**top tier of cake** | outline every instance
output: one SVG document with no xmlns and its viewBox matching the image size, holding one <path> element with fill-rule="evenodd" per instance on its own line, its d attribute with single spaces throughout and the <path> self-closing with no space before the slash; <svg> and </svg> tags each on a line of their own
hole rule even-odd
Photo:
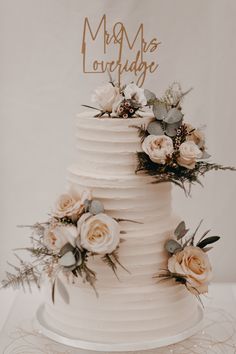
<svg viewBox="0 0 236 354">
<path fill-rule="evenodd" d="M 78 159 L 77 161 L 81 172 L 85 172 L 89 175 L 96 173 L 96 177 L 103 176 L 101 177 L 111 176 L 115 177 L 120 176 L 134 176 L 134 174 L 137 164 L 136 152 L 141 150 L 140 139 L 137 133 L 137 128 L 133 127 L 143 125 L 147 126 L 149 122 L 153 119 L 153 115 L 145 113 L 142 118 L 131 118 L 127 119 L 119 118 L 110 118 L 106 117 L 96 118 L 92 116 L 91 112 L 85 112 L 78 115 L 78 120 L 76 125 L 77 129 L 76 135 L 77 139 L 77 147 L 79 150 Z"/>
</svg>

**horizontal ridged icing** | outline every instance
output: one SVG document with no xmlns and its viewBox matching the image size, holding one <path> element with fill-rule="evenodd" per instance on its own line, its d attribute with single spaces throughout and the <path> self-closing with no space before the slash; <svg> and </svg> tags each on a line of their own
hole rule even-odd
<svg viewBox="0 0 236 354">
<path fill-rule="evenodd" d="M 104 177 L 104 173 L 108 176 L 113 175 L 120 176 L 129 175 L 133 176 L 137 162 L 136 156 L 134 152 L 141 151 L 140 142 L 137 138 L 137 129 L 133 126 L 139 126 L 143 124 L 147 125 L 153 118 L 149 115 L 142 118 L 118 119 L 99 118 L 95 119 L 90 115 L 85 113 L 79 115 L 78 120 L 76 125 L 77 129 L 76 138 L 77 136 L 77 149 L 79 150 L 78 159 L 78 164 L 82 171 L 92 172 L 96 169 L 96 174 Z"/>
<path fill-rule="evenodd" d="M 96 271 L 98 280 L 96 286 L 99 295 L 98 299 L 91 287 L 80 280 L 75 284 L 66 283 L 70 298 L 70 304 L 66 305 L 57 292 L 55 306 L 51 303 L 49 293 L 47 297 L 44 316 L 48 324 L 65 335 L 84 340 L 108 343 L 139 342 L 156 339 L 178 334 L 197 322 L 198 308 L 195 297 L 188 292 L 184 286 L 175 284 L 173 280 L 162 282 L 157 282 L 153 275 L 167 266 L 167 254 L 164 249 L 164 245 L 167 239 L 171 237 L 179 219 L 173 215 L 171 208 L 171 187 L 170 183 L 152 184 L 151 176 L 135 175 L 136 159 L 136 152 L 141 150 L 140 141 L 136 129 L 132 125 L 147 125 L 152 116 L 130 119 L 94 118 L 89 112 L 79 115 L 77 123 L 77 137 L 78 159 L 77 163 L 69 168 L 68 179 L 68 186 L 75 186 L 79 189 L 90 188 L 94 198 L 99 198 L 103 202 L 107 214 L 113 217 L 133 220 L 134 222 L 125 221 L 121 222 L 122 237 L 123 241 L 119 248 L 119 255 L 120 261 L 130 273 L 119 267 L 117 272 L 119 280 L 115 277 L 113 272 L 97 256 L 88 262 L 90 267 Z"/>
</svg>

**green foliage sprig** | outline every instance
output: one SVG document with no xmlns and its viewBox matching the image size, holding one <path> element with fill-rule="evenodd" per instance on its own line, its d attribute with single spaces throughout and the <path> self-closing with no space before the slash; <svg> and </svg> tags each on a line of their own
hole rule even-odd
<svg viewBox="0 0 236 354">
<path fill-rule="evenodd" d="M 136 169 L 136 173 L 142 172 L 150 176 L 155 177 L 152 183 L 171 182 L 183 189 L 186 195 L 190 195 L 191 191 L 191 186 L 196 183 L 203 186 L 200 177 L 204 176 L 206 172 L 222 170 L 236 171 L 236 168 L 231 166 L 224 166 L 219 164 L 206 162 L 207 161 L 198 161 L 193 169 L 188 169 L 179 165 L 171 160 L 164 165 L 155 163 L 151 160 L 147 154 L 143 152 L 137 152 L 137 156 L 138 164 Z"/>
</svg>

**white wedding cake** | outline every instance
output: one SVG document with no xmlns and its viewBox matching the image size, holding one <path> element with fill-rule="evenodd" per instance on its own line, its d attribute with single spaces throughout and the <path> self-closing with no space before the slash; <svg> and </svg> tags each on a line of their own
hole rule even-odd
<svg viewBox="0 0 236 354">
<path fill-rule="evenodd" d="M 194 333 L 201 317 L 201 310 L 197 298 L 190 293 L 185 286 L 172 280 L 159 281 L 153 276 L 162 269 L 166 269 L 169 256 L 164 246 L 167 240 L 173 238 L 173 233 L 179 220 L 173 213 L 171 203 L 171 182 L 154 184 L 151 176 L 134 174 L 137 164 L 137 151 L 141 151 L 141 143 L 135 126 L 147 125 L 154 118 L 150 112 L 140 117 L 127 118 L 95 117 L 93 110 L 79 114 L 76 125 L 78 157 L 75 165 L 69 168 L 68 186 L 82 191 L 87 188 L 91 190 L 93 197 L 102 201 L 107 214 L 115 219 L 126 219 L 120 222 L 122 242 L 119 247 L 119 262 L 128 270 L 118 267 L 116 277 L 110 268 L 96 255 L 89 259 L 89 265 L 96 271 L 97 279 L 96 286 L 97 296 L 91 286 L 78 278 L 72 283 L 63 278 L 63 282 L 69 294 L 69 304 L 65 303 L 58 292 L 54 304 L 49 293 L 45 296 L 46 302 L 42 316 L 49 329 L 63 337 L 80 342 L 81 347 L 98 350 L 123 350 L 146 349 L 179 341 Z"/>
<path fill-rule="evenodd" d="M 14 272 L 7 272 L 6 277 L 1 283 L 1 288 L 14 287 L 31 288 L 31 282 L 45 289 L 44 303 L 37 309 L 36 320 L 40 332 L 54 340 L 70 346 L 106 352 L 140 350 L 164 346 L 180 341 L 192 335 L 199 329 L 203 316 L 201 296 L 208 293 L 208 286 L 212 278 L 212 268 L 208 253 L 221 236 L 209 235 L 210 229 L 199 235 L 201 223 L 192 231 L 186 227 L 185 221 L 174 215 L 171 203 L 172 184 L 182 189 L 187 197 L 191 192 L 191 187 L 197 183 L 202 185 L 201 177 L 211 170 L 236 170 L 233 166 L 229 167 L 210 162 L 204 132 L 183 119 L 182 102 L 188 91 L 183 92 L 179 84 L 173 83 L 161 97 L 132 83 L 122 86 L 110 79 L 109 83 L 96 89 L 91 97 L 96 106 L 86 106 L 90 111 L 78 114 L 76 135 L 78 155 L 75 165 L 68 169 L 67 191 L 59 195 L 46 221 L 27 226 L 32 230 L 30 246 L 24 248 L 32 257 L 26 260 L 17 255 L 19 265 L 12 265 Z"/>
</svg>

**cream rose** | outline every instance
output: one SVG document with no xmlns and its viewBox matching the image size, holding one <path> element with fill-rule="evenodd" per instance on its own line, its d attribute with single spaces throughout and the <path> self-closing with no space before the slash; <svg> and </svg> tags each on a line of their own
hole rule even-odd
<svg viewBox="0 0 236 354">
<path fill-rule="evenodd" d="M 111 113 L 113 109 L 113 105 L 117 100 L 117 98 L 121 96 L 120 95 L 119 88 L 116 86 L 114 86 L 110 83 L 109 83 L 105 85 L 97 88 L 94 92 L 92 96 L 92 102 L 97 103 L 102 110 L 102 111 Z"/>
<path fill-rule="evenodd" d="M 168 261 L 168 270 L 172 273 L 177 273 L 183 275 L 187 278 L 187 287 L 194 292 L 194 290 L 200 293 L 206 293 L 208 290 L 208 284 L 212 277 L 212 269 L 207 255 L 201 248 L 192 246 L 186 246 L 183 250 L 178 252 L 171 257 Z"/>
<path fill-rule="evenodd" d="M 166 162 L 167 157 L 171 157 L 174 150 L 173 145 L 172 139 L 170 137 L 163 135 L 158 136 L 154 135 L 148 135 L 143 142 L 142 147 L 143 151 L 147 154 L 149 155 L 150 159 L 154 162 L 161 164 L 165 164 Z"/>
<path fill-rule="evenodd" d="M 80 235 L 80 245 L 85 249 L 94 253 L 105 254 L 113 252 L 117 247 L 119 243 L 120 239 L 120 228 L 118 223 L 114 219 L 103 213 L 98 214 L 93 216 L 89 213 L 86 213 L 80 218 L 77 224 L 78 231 Z"/>
<path fill-rule="evenodd" d="M 204 149 L 205 143 L 205 137 L 204 133 L 200 130 L 195 128 L 189 124 L 185 124 L 185 125 L 187 129 L 188 134 L 186 138 L 186 141 L 193 141 L 200 149 Z"/>
<path fill-rule="evenodd" d="M 147 100 L 144 94 L 144 89 L 141 88 L 136 85 L 137 84 L 131 83 L 126 86 L 124 90 L 124 95 L 126 99 L 132 99 L 137 102 L 140 106 L 144 106 L 147 104 Z"/>
<path fill-rule="evenodd" d="M 192 141 L 186 141 L 180 145 L 179 150 L 180 155 L 178 159 L 177 160 L 178 164 L 189 169 L 193 169 L 195 167 L 196 159 L 202 157 L 202 152 L 196 144 Z"/>
<path fill-rule="evenodd" d="M 52 215 L 59 218 L 67 217 L 71 217 L 73 218 L 79 215 L 80 215 L 84 208 L 84 203 L 86 199 L 91 199 L 90 191 L 86 190 L 85 190 L 80 195 L 74 191 L 68 192 L 70 193 L 63 194 L 58 198 L 55 204 L 54 209 L 52 212 Z"/>
<path fill-rule="evenodd" d="M 70 243 L 73 246 L 75 246 L 75 242 L 78 235 L 78 231 L 75 225 L 62 225 L 56 224 L 51 226 L 46 230 L 45 229 L 44 238 L 44 242 L 47 247 L 51 250 L 55 251 L 59 251 L 66 243 Z"/>
</svg>

